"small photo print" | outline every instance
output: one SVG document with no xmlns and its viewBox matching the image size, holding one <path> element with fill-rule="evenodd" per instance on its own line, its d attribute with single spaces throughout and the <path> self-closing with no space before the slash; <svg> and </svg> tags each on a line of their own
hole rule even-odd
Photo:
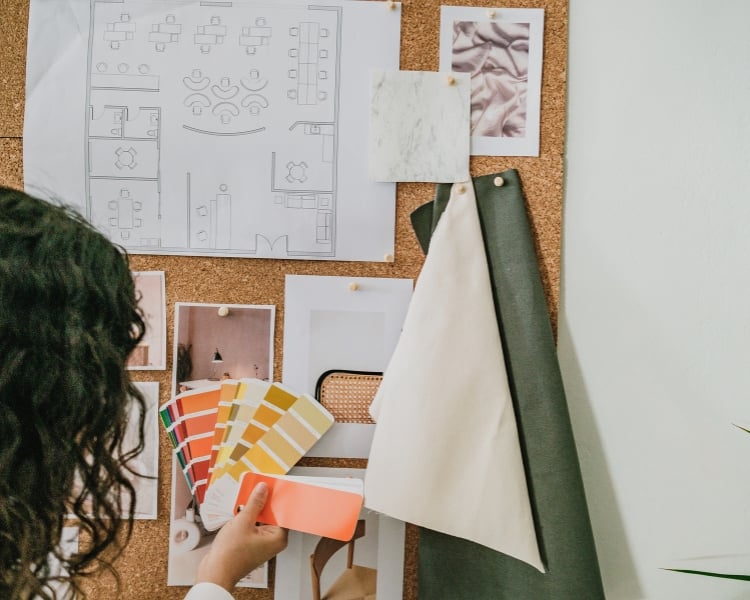
<svg viewBox="0 0 750 600">
<path fill-rule="evenodd" d="M 177 303 L 175 309 L 175 336 L 173 380 L 173 395 L 186 391 L 208 386 L 225 379 L 253 378 L 273 382 L 273 349 L 275 305 L 233 305 Z"/>
<path fill-rule="evenodd" d="M 132 272 L 138 302 L 146 327 L 144 337 L 128 358 L 127 368 L 131 370 L 166 370 L 166 316 L 165 277 L 163 271 L 145 271 L 143 272 Z"/>
<path fill-rule="evenodd" d="M 369 407 L 400 336 L 412 294 L 413 283 L 412 279 L 287 275 L 285 287 L 283 381 L 293 389 L 315 396 L 334 417 L 336 421 L 329 431 L 306 453 L 311 457 L 368 458 L 375 426 L 369 414 Z M 354 293 L 350 286 L 354 283 L 358 286 Z"/>
<path fill-rule="evenodd" d="M 440 54 L 440 69 L 470 74 L 471 80 L 471 154 L 497 156 L 539 156 L 539 147 L 544 9 L 491 9 L 471 7 L 443 6 L 441 10 Z"/>
<path fill-rule="evenodd" d="M 472 73 L 471 112 L 471 134 L 477 136 L 522 138 L 526 136 L 529 50 L 529 35 L 530 27 L 528 23 L 514 23 L 455 21 L 453 25 L 452 71 Z"/>
</svg>

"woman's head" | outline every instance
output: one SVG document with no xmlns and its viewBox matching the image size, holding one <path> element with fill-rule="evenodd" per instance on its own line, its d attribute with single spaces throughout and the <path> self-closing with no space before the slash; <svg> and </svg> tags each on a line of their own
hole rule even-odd
<svg viewBox="0 0 750 600">
<path fill-rule="evenodd" d="M 75 577 L 96 571 L 103 563 L 97 557 L 107 546 L 119 550 L 120 502 L 130 497 L 125 538 L 129 536 L 135 502 L 125 463 L 142 449 L 142 434 L 137 448 L 123 448 L 122 443 L 132 402 L 136 404 L 143 420 L 143 399 L 130 382 L 124 362 L 143 335 L 144 328 L 125 254 L 74 212 L 31 197 L 19 191 L 0 187 L 0 596 L 13 598 L 45 593 L 47 555 L 58 546 L 66 514 L 73 513 L 90 542 L 86 550 L 64 563 L 75 585 Z"/>
</svg>

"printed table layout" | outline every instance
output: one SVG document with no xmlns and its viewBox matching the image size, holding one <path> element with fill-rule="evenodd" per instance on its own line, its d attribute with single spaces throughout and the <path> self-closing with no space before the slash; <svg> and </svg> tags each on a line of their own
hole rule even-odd
<svg viewBox="0 0 750 600">
<path fill-rule="evenodd" d="M 26 131 L 27 190 L 80 190 L 79 197 L 64 198 L 67 202 L 85 201 L 78 207 L 93 224 L 130 252 L 142 253 L 383 261 L 394 249 L 395 185 L 369 182 L 366 157 L 369 69 L 377 67 L 398 68 L 400 11 L 387 10 L 381 2 L 344 2 L 316 5 L 221 2 L 68 0 L 78 19 L 88 19 L 88 40 L 69 38 L 67 49 L 85 60 L 85 87 L 78 98 L 75 92 L 51 98 L 42 85 L 31 90 Z M 56 154 L 53 168 L 41 136 L 49 135 L 49 111 L 73 120 L 80 118 L 83 134 L 82 174 L 74 160 Z M 82 60 L 44 60 L 61 49 L 48 46 L 30 53 L 30 78 L 61 82 L 71 70 L 83 67 Z M 31 8 L 30 39 L 42 33 L 54 11 L 41 3 Z M 70 156 L 78 150 L 75 140 L 70 140 Z M 85 102 L 85 118 L 75 101 Z"/>
</svg>

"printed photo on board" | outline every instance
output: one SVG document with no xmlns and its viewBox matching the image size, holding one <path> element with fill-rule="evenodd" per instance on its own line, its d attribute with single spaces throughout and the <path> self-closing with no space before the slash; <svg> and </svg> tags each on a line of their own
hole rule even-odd
<svg viewBox="0 0 750 600">
<path fill-rule="evenodd" d="M 273 365 L 273 338 L 275 306 L 176 303 L 175 312 L 175 338 L 173 380 L 173 394 L 210 385 L 225 379 L 251 378 L 271 381 Z"/>
<path fill-rule="evenodd" d="M 144 337 L 128 358 L 127 367 L 131 370 L 166 370 L 166 312 L 165 289 L 165 275 L 163 271 L 132 272 L 136 290 L 136 295 L 146 327 Z"/>
<path fill-rule="evenodd" d="M 495 156 L 539 156 L 539 147 L 544 9 L 492 9 L 457 6 L 442 6 L 441 11 L 440 54 L 440 70 L 471 74 L 471 154 Z"/>
</svg>

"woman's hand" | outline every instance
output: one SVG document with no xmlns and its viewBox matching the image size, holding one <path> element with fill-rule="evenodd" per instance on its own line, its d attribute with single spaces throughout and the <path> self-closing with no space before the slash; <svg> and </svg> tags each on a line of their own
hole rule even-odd
<svg viewBox="0 0 750 600">
<path fill-rule="evenodd" d="M 245 507 L 230 521 L 223 526 L 216 536 L 209 552 L 202 560 L 198 569 L 196 582 L 212 582 L 231 592 L 239 580 L 253 570 L 286 548 L 287 542 L 287 530 L 277 526 L 256 524 L 258 516 L 264 507 L 268 497 L 268 486 L 261 482 L 255 486 Z"/>
</svg>

